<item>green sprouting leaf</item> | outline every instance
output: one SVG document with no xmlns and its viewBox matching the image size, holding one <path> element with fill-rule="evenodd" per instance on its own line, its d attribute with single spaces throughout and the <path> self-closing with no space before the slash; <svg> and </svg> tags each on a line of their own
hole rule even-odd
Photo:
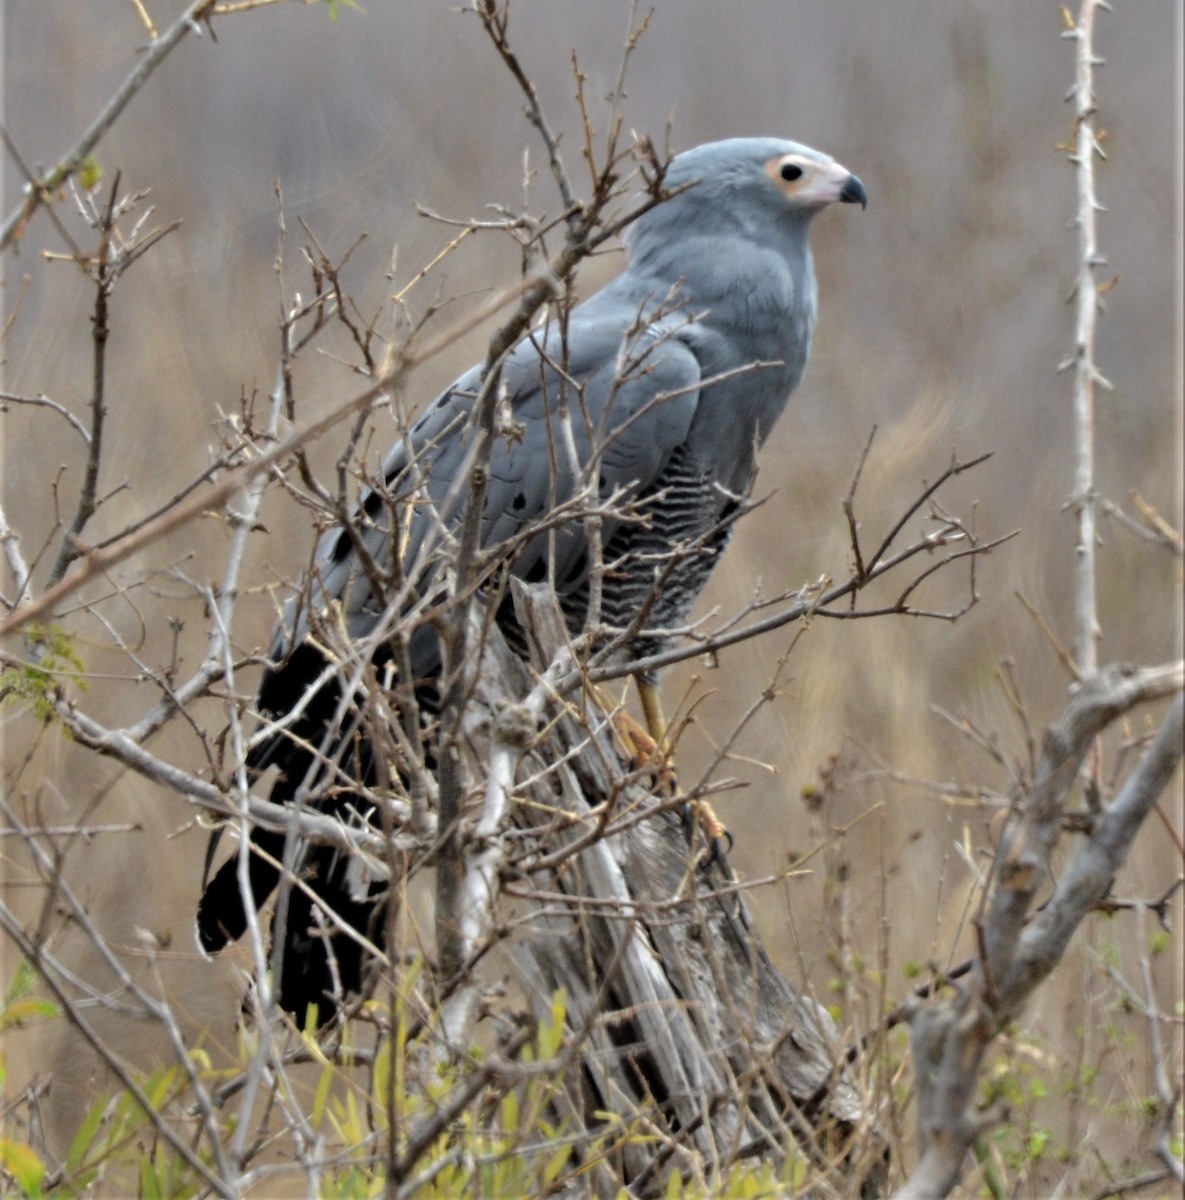
<svg viewBox="0 0 1185 1200">
<path fill-rule="evenodd" d="M 179 1068 L 172 1066 L 159 1068 L 151 1074 L 145 1082 L 143 1089 L 146 1097 L 153 1108 L 159 1110 L 165 1102 L 176 1080 Z"/>
<path fill-rule="evenodd" d="M 512 1089 L 502 1097 L 500 1119 L 501 1127 L 504 1132 L 512 1134 L 518 1132 L 520 1127 L 518 1097 Z"/>
<path fill-rule="evenodd" d="M 521 1055 L 523 1061 L 528 1063 L 547 1060 L 555 1056 L 562 1046 L 564 1037 L 564 1025 L 567 1008 L 567 995 L 565 989 L 561 988 L 553 992 L 549 1013 L 540 1019 L 534 1043 L 523 1048 Z"/>
<path fill-rule="evenodd" d="M 336 21 L 342 9 L 346 8 L 362 12 L 366 12 L 356 0 L 325 0 L 329 9 L 331 21 Z"/>
<path fill-rule="evenodd" d="M 788 1174 L 788 1181 L 794 1190 L 794 1195 L 805 1186 L 809 1169 L 809 1161 L 804 1154 L 794 1153 Z"/>
<path fill-rule="evenodd" d="M 572 1145 L 568 1144 L 559 1146 L 552 1154 L 543 1168 L 542 1177 L 543 1182 L 549 1186 L 556 1182 L 571 1156 L 573 1149 Z"/>
<path fill-rule="evenodd" d="M 203 1047 L 194 1047 L 188 1050 L 188 1055 L 191 1061 L 198 1069 L 201 1073 L 210 1074 L 213 1072 L 213 1064 L 209 1054 Z"/>
<path fill-rule="evenodd" d="M 108 1128 L 107 1147 L 112 1148 L 129 1135 L 142 1128 L 148 1122 L 148 1116 L 135 1096 L 129 1091 L 123 1091 L 117 1098 Z"/>
<path fill-rule="evenodd" d="M 325 1067 L 330 1065 L 329 1060 L 322 1050 L 313 1030 L 312 1033 L 307 1027 L 301 1034 L 303 1044 L 313 1060 Z M 308 1009 L 311 1019 L 315 1019 L 317 1005 L 310 1005 Z"/>
<path fill-rule="evenodd" d="M 4 1004 L 5 1008 L 14 1001 L 28 994 L 36 984 L 36 972 L 28 958 L 22 958 L 17 967 L 5 996 Z"/>
<path fill-rule="evenodd" d="M 362 1118 L 354 1092 L 350 1091 L 346 1093 L 344 1106 L 336 1100 L 330 1107 L 330 1118 L 339 1137 L 350 1147 L 354 1148 L 360 1153 L 366 1139 L 367 1132 L 366 1125 Z"/>
<path fill-rule="evenodd" d="M 93 192 L 100 184 L 103 174 L 100 164 L 94 155 L 90 154 L 84 159 L 79 171 L 79 181 L 86 192 Z"/>
<path fill-rule="evenodd" d="M 76 676 L 75 681 L 81 690 L 86 690 L 85 680 L 80 678 L 86 669 L 68 634 L 59 625 L 42 625 L 32 624 L 25 637 L 31 654 L 27 661 L 6 668 L 0 675 L 0 695 L 11 702 L 25 704 L 37 720 L 48 721 L 54 716 L 54 703 L 62 674 Z"/>
</svg>

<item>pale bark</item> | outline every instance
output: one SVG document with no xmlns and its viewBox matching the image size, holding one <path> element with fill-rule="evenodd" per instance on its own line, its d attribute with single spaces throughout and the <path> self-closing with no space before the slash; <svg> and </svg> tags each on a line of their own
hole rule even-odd
<svg viewBox="0 0 1185 1200">
<path fill-rule="evenodd" d="M 540 714 L 537 702 L 549 689 L 491 632 L 478 681 L 475 711 L 488 717 L 470 722 L 469 739 L 477 761 L 504 765 L 490 782 L 473 842 L 471 903 L 481 898 L 492 908 L 489 797 L 513 790 L 512 825 L 503 829 L 504 900 L 526 907 L 530 930 L 515 941 L 516 956 L 538 1012 L 546 1017 L 556 990 L 563 989 L 576 1062 L 560 1082 L 556 1105 L 595 1133 L 607 1111 L 658 1140 L 630 1142 L 622 1150 L 627 1181 L 660 1183 L 669 1170 L 698 1171 L 726 1165 L 745 1153 L 777 1158 L 796 1142 L 819 1169 L 831 1163 L 844 1194 L 858 1194 L 854 1175 L 869 1176 L 866 1195 L 877 1195 L 884 1148 L 844 1067 L 837 1031 L 827 1011 L 785 981 L 760 942 L 744 896 L 724 862 L 705 863 L 702 846 L 692 845 L 679 810 L 627 776 L 609 719 L 587 696 L 554 697 Z M 566 635 L 547 588 L 516 587 L 516 606 L 531 642 L 533 665 L 557 678 L 565 674 Z M 527 717 L 546 724 L 526 740 L 513 789 L 505 773 L 506 721 L 513 716 L 517 740 Z M 494 920 L 469 913 L 469 929 L 492 928 Z M 846 1143 L 859 1131 L 858 1151 L 845 1159 Z"/>
</svg>

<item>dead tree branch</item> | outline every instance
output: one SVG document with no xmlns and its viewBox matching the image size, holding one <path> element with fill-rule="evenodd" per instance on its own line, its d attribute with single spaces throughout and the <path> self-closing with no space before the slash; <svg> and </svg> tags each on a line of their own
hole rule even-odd
<svg viewBox="0 0 1185 1200">
<path fill-rule="evenodd" d="M 790 1129 L 817 1163 L 838 1162 L 853 1136 L 863 1146 L 857 1158 L 866 1171 L 882 1161 L 869 1115 L 837 1060 L 837 1032 L 825 1010 L 790 987 L 769 960 L 751 920 L 745 898 L 716 867 L 703 867 L 679 817 L 644 787 L 623 781 L 621 759 L 606 719 L 584 695 L 570 699 L 530 741 L 520 760 L 531 783 L 518 783 L 508 815 L 529 836 L 522 848 L 508 855 L 504 870 L 516 896 L 531 904 L 530 935 L 515 941 L 516 953 L 539 1004 L 563 988 L 573 1029 L 589 1026 L 589 1052 L 581 1058 L 580 1078 L 561 1081 L 570 1109 L 592 1122 L 596 1110 L 612 1111 L 651 1129 L 672 1151 L 668 1168 L 724 1167 L 755 1142 L 776 1155 Z M 515 585 L 516 610 L 529 635 L 533 661 L 541 673 L 533 684 L 520 660 L 491 632 L 479 706 L 490 715 L 472 726 L 469 734 L 478 757 L 495 756 L 506 745 L 505 720 L 514 715 L 515 741 L 522 739 L 568 658 L 566 629 L 546 586 Z M 651 1147 L 626 1146 L 627 1177 L 644 1177 L 654 1168 Z M 605 995 L 598 984 L 598 963 L 620 963 Z M 484 837 L 472 841 L 475 868 L 486 852 Z M 590 840 L 584 833 L 607 822 L 604 835 Z M 566 841 L 574 846 L 571 857 L 554 854 Z"/>
<path fill-rule="evenodd" d="M 995 1117 L 974 1110 L 979 1068 L 989 1045 L 1061 959 L 1074 932 L 1109 889 L 1140 828 L 1177 769 L 1182 758 L 1184 663 L 1141 671 L 1114 666 L 1089 677 L 1048 735 L 1036 776 L 1019 805 L 1016 826 L 1002 838 L 977 957 L 969 980 L 957 988 L 954 997 L 930 1006 L 917 1006 L 911 1019 L 911 1038 L 917 1070 L 919 1121 L 923 1142 L 923 1157 L 896 1200 L 939 1200 L 955 1186 L 974 1138 Z M 1065 801 L 1093 739 L 1110 723 L 1137 705 L 1175 693 L 1176 697 L 1143 759 L 1059 877 L 1052 894 L 1035 914 L 1031 906 L 1049 878 L 1051 854 L 1060 836 Z"/>
</svg>

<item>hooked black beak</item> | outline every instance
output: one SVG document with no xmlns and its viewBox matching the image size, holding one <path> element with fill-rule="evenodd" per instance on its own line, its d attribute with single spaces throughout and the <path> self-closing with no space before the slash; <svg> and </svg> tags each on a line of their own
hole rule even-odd
<svg viewBox="0 0 1185 1200">
<path fill-rule="evenodd" d="M 859 203 L 863 210 L 867 205 L 867 192 L 865 186 L 858 176 L 850 173 L 839 194 L 839 200 L 843 203 Z"/>
</svg>

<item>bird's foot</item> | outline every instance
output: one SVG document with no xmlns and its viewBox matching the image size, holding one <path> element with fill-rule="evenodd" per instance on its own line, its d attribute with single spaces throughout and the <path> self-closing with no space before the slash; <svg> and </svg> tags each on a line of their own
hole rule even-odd
<svg viewBox="0 0 1185 1200">
<path fill-rule="evenodd" d="M 683 824 L 689 840 L 694 842 L 697 827 L 707 841 L 707 853 L 703 857 L 701 865 L 707 868 L 717 864 L 727 869 L 727 855 L 732 849 L 734 840 L 731 833 L 717 815 L 708 801 L 699 799 L 685 802 L 683 809 Z"/>
<path fill-rule="evenodd" d="M 653 705 L 650 712 L 656 726 L 664 732 L 659 738 L 624 709 L 619 710 L 613 719 L 613 725 L 634 770 L 649 770 L 653 778 L 653 788 L 659 794 L 674 800 L 679 794 L 678 781 L 666 735 L 666 725 Z M 727 873 L 727 856 L 733 845 L 733 837 L 706 799 L 694 799 L 682 803 L 682 820 L 689 842 L 694 845 L 697 832 L 702 832 L 707 844 L 707 852 L 700 856 L 702 867 L 720 866 Z"/>
<path fill-rule="evenodd" d="M 625 710 L 621 710 L 614 718 L 614 726 L 628 757 L 632 770 L 649 770 L 653 776 L 655 790 L 667 796 L 675 796 L 678 792 L 677 776 L 668 751 L 650 733 L 644 726 Z"/>
</svg>

